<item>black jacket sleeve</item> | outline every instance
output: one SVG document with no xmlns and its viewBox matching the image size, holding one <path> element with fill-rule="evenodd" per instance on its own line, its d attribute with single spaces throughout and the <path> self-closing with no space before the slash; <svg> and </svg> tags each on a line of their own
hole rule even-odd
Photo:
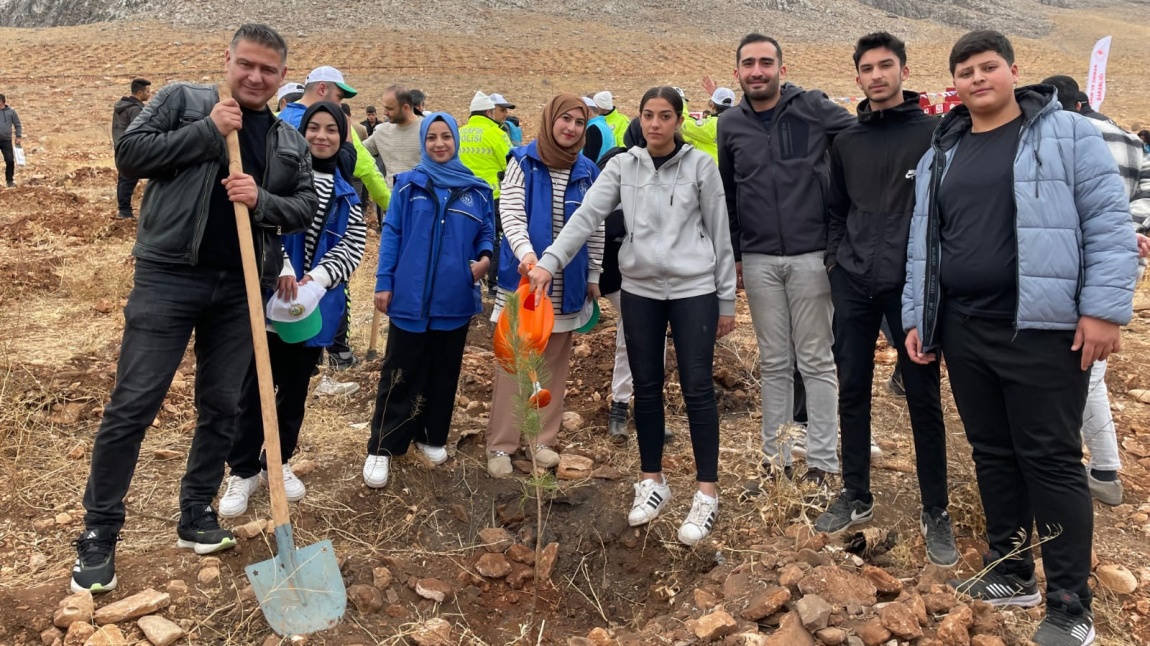
<svg viewBox="0 0 1150 646">
<path fill-rule="evenodd" d="M 837 250 L 846 233 L 846 221 L 849 213 L 850 201 L 845 182 L 840 148 L 837 140 L 831 145 L 829 160 L 830 186 L 827 213 L 828 219 L 828 236 L 824 262 L 828 270 L 837 263 L 836 258 Z"/>
<path fill-rule="evenodd" d="M 734 161 L 731 155 L 729 137 L 724 128 L 724 119 L 720 117 L 717 126 L 718 167 L 725 194 L 730 232 L 730 238 L 735 260 L 737 262 L 741 261 L 741 252 L 740 245 L 741 227 L 738 214 L 737 203 L 737 186 L 734 179 Z M 734 118 L 738 115 L 730 115 L 727 119 Z"/>
<path fill-rule="evenodd" d="M 126 130 L 115 147 L 115 159 L 118 170 L 126 176 L 148 179 L 170 177 L 181 170 L 209 161 L 226 159 L 226 142 L 208 116 L 186 114 L 184 109 L 185 99 L 180 93 L 188 91 L 184 84 L 175 84 L 163 88 Z"/>
</svg>

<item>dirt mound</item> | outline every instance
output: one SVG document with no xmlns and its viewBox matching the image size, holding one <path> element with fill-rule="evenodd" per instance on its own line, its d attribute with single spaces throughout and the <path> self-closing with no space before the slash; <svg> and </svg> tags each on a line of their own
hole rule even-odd
<svg viewBox="0 0 1150 646">
<path fill-rule="evenodd" d="M 115 237 L 125 238 L 135 234 L 135 222 L 108 217 L 108 208 L 91 203 L 88 198 L 74 192 L 51 186 L 31 185 L 0 191 L 0 234 L 0 238 L 13 243 L 28 243 L 39 237 L 47 244 L 73 244 Z M 75 187 L 77 182 L 99 185 L 114 181 L 115 171 L 111 169 L 85 168 L 64 175 L 54 183 L 60 186 L 70 183 L 70 187 Z"/>
</svg>

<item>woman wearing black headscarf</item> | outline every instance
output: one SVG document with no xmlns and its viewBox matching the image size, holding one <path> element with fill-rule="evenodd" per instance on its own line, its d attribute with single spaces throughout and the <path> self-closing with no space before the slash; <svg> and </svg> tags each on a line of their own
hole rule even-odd
<svg viewBox="0 0 1150 646">
<path fill-rule="evenodd" d="M 268 343 L 273 378 L 276 388 L 276 406 L 283 460 L 283 475 L 288 501 L 299 501 L 307 492 L 303 484 L 291 471 L 287 461 L 295 450 L 304 415 L 310 378 L 325 347 L 331 346 L 341 319 L 346 315 L 345 286 L 362 259 L 366 238 L 366 228 L 359 199 L 339 161 L 340 151 L 348 135 L 348 121 L 338 105 L 330 102 L 319 102 L 307 108 L 298 127 L 308 143 L 319 206 L 306 231 L 283 236 L 284 264 L 276 291 L 268 304 Z M 264 435 L 254 361 L 246 377 L 237 436 L 228 460 L 231 471 L 219 508 L 219 516 L 228 517 L 244 514 L 250 497 L 266 477 L 266 463 L 260 453 Z"/>
</svg>

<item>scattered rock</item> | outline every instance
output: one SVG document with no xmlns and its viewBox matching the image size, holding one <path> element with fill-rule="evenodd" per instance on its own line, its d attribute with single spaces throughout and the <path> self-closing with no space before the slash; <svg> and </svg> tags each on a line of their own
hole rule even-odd
<svg viewBox="0 0 1150 646">
<path fill-rule="evenodd" d="M 93 307 L 96 312 L 103 314 L 111 313 L 116 308 L 110 299 L 102 298 L 97 300 Z"/>
<path fill-rule="evenodd" d="M 814 642 L 809 633 L 803 629 L 800 619 L 796 613 L 792 612 L 784 616 L 780 623 L 779 628 L 763 642 L 763 646 L 814 646 Z"/>
<path fill-rule="evenodd" d="M 171 599 L 178 602 L 186 598 L 188 591 L 187 583 L 179 579 L 175 579 L 168 582 L 166 589 Z"/>
<path fill-rule="evenodd" d="M 971 628 L 974 634 L 999 635 L 1004 635 L 1004 626 L 1003 614 L 994 607 L 989 604 L 979 600 L 975 600 L 970 605 L 973 617 Z"/>
<path fill-rule="evenodd" d="M 1136 591 L 1138 587 L 1138 581 L 1132 573 L 1124 566 L 1115 564 L 1107 564 L 1098 567 L 1095 573 L 1103 587 L 1113 592 L 1121 594 L 1130 594 Z"/>
<path fill-rule="evenodd" d="M 840 646 L 847 641 L 847 634 L 845 630 L 835 627 L 829 627 L 818 631 L 815 636 L 826 646 Z"/>
<path fill-rule="evenodd" d="M 511 572 L 511 565 L 502 553 L 489 553 L 482 554 L 476 564 L 476 569 L 483 577 L 497 579 L 505 577 Z"/>
<path fill-rule="evenodd" d="M 970 646 L 970 639 L 969 630 L 973 620 L 972 610 L 964 604 L 958 604 L 941 622 L 937 631 L 937 638 L 946 646 Z"/>
<path fill-rule="evenodd" d="M 556 477 L 560 480 L 582 480 L 590 478 L 594 465 L 592 460 L 583 456 L 566 453 L 560 455 L 559 464 L 556 471 Z"/>
<path fill-rule="evenodd" d="M 798 583 L 799 590 L 805 594 L 817 594 L 830 603 L 837 605 L 874 605 L 876 601 L 876 587 L 867 580 L 833 566 L 820 566 L 815 568 Z"/>
<path fill-rule="evenodd" d="M 601 479 L 615 481 L 622 479 L 624 476 L 619 470 L 609 465 L 603 465 L 594 469 L 591 473 L 591 477 Z"/>
<path fill-rule="evenodd" d="M 943 593 L 930 593 L 922 596 L 926 611 L 932 615 L 946 614 L 959 603 L 953 594 Z"/>
<path fill-rule="evenodd" d="M 197 580 L 200 585 L 209 586 L 218 585 L 220 578 L 220 570 L 217 565 L 205 564 L 199 570 L 197 574 Z"/>
<path fill-rule="evenodd" d="M 507 550 L 514 542 L 514 536 L 505 528 L 500 527 L 498 528 L 486 528 L 479 530 L 478 537 L 483 547 L 489 552 L 497 552 L 501 553 Z"/>
<path fill-rule="evenodd" d="M 74 519 L 70 514 L 66 513 L 59 513 L 54 517 L 54 521 L 56 525 L 64 526 L 68 525 L 72 523 Z"/>
<path fill-rule="evenodd" d="M 922 637 L 923 633 L 919 624 L 912 611 L 904 604 L 895 602 L 885 606 L 879 611 L 879 617 L 883 626 L 889 630 L 893 635 L 903 640 L 913 640 Z"/>
<path fill-rule="evenodd" d="M 803 579 L 806 574 L 802 568 L 795 564 L 789 564 L 782 569 L 779 574 L 779 585 L 797 590 L 799 582 Z"/>
<path fill-rule="evenodd" d="M 434 618 L 427 621 L 416 630 L 410 637 L 413 642 L 419 646 L 449 646 L 454 643 L 452 639 L 452 625 L 448 621 L 441 618 Z"/>
<path fill-rule="evenodd" d="M 1000 637 L 992 635 L 975 635 L 971 640 L 971 646 L 1005 646 L 1005 642 Z"/>
<path fill-rule="evenodd" d="M 886 642 L 892 635 L 890 631 L 884 626 L 878 617 L 875 617 L 857 626 L 856 633 L 861 640 L 864 646 L 878 646 Z"/>
<path fill-rule="evenodd" d="M 903 587 L 902 582 L 883 569 L 872 565 L 865 565 L 861 572 L 862 576 L 868 580 L 875 588 L 878 594 L 890 595 L 897 594 L 902 591 Z"/>
<path fill-rule="evenodd" d="M 51 627 L 44 630 L 40 634 L 40 639 L 43 646 L 52 646 L 62 644 L 64 636 L 64 633 L 59 629 L 55 627 Z"/>
<path fill-rule="evenodd" d="M 542 551 L 539 557 L 538 566 L 538 574 L 541 581 L 548 581 L 550 577 L 558 555 L 559 543 L 549 543 Z"/>
<path fill-rule="evenodd" d="M 528 565 L 533 565 L 535 560 L 535 551 L 525 545 L 519 543 L 515 543 L 507 550 L 506 555 L 511 561 Z"/>
<path fill-rule="evenodd" d="M 131 620 L 147 615 L 152 614 L 169 606 L 171 602 L 170 594 L 160 592 L 150 588 L 141 592 L 103 607 L 94 613 L 94 619 L 98 625 L 103 625 Z"/>
<path fill-rule="evenodd" d="M 391 572 L 387 567 L 381 566 L 373 568 L 373 586 L 382 591 L 389 587 L 393 579 Z"/>
<path fill-rule="evenodd" d="M 727 575 L 723 582 L 721 590 L 723 597 L 729 601 L 740 598 L 748 594 L 752 588 L 750 571 L 737 570 Z"/>
<path fill-rule="evenodd" d="M 775 586 L 759 592 L 752 596 L 747 605 L 741 614 L 742 618 L 751 621 L 757 621 L 777 612 L 791 599 L 791 592 L 786 587 Z"/>
<path fill-rule="evenodd" d="M 712 609 L 719 603 L 719 599 L 713 594 L 701 588 L 695 588 L 692 594 L 693 600 L 696 608 L 703 611 L 707 611 Z M 746 611 L 742 614 L 745 618 Z"/>
<path fill-rule="evenodd" d="M 929 617 L 927 613 L 926 606 L 921 596 L 916 594 L 911 596 L 904 602 L 912 612 L 921 626 L 926 626 L 929 622 Z"/>
<path fill-rule="evenodd" d="M 291 465 L 290 466 L 292 473 L 298 477 L 303 477 L 315 471 L 318 467 L 317 463 L 313 460 L 309 459 L 302 459 Z"/>
<path fill-rule="evenodd" d="M 572 411 L 565 411 L 562 416 L 561 429 L 564 433 L 573 433 L 583 428 L 584 422 L 583 418 L 579 413 Z"/>
<path fill-rule="evenodd" d="M 163 617 L 156 615 L 148 615 L 137 620 L 137 624 L 149 641 L 155 646 L 169 646 L 183 637 L 186 633 L 178 625 Z"/>
<path fill-rule="evenodd" d="M 700 641 L 707 642 L 719 639 L 733 633 L 737 627 L 737 621 L 725 611 L 719 610 L 698 618 L 694 628 L 694 633 Z"/>
<path fill-rule="evenodd" d="M 53 624 L 60 629 L 67 630 L 75 622 L 91 623 L 94 612 L 94 603 L 91 592 L 85 591 L 66 597 L 60 601 L 53 617 Z"/>
<path fill-rule="evenodd" d="M 520 590 L 525 586 L 528 581 L 532 581 L 534 577 L 534 568 L 517 563 L 512 565 L 512 572 L 505 579 L 509 586 L 515 590 Z"/>
<path fill-rule="evenodd" d="M 373 586 L 362 584 L 355 584 L 347 588 L 347 596 L 361 614 L 367 614 L 375 612 L 379 610 L 383 607 L 384 603 L 383 595 L 379 589 Z"/>
<path fill-rule="evenodd" d="M 609 632 L 605 629 L 601 627 L 596 627 L 590 631 L 587 638 L 593 646 L 611 646 L 615 643 Z"/>
<path fill-rule="evenodd" d="M 83 458 L 86 454 L 86 450 L 84 444 L 76 444 L 67 454 L 67 458 L 73 460 L 79 460 Z"/>
<path fill-rule="evenodd" d="M 169 460 L 178 458 L 184 456 L 186 453 L 170 449 L 156 449 L 153 454 L 153 457 L 158 460 Z"/>
<path fill-rule="evenodd" d="M 266 527 L 266 521 L 262 520 L 254 520 L 239 526 L 232 528 L 233 534 L 238 537 L 249 540 L 262 536 Z"/>
<path fill-rule="evenodd" d="M 440 603 L 450 599 L 454 596 L 454 590 L 450 585 L 440 579 L 432 578 L 418 580 L 414 587 L 415 592 L 422 597 Z"/>
<path fill-rule="evenodd" d="M 88 639 L 95 633 L 96 627 L 90 623 L 76 622 L 69 627 L 66 633 L 63 646 L 83 646 Z"/>
<path fill-rule="evenodd" d="M 84 646 L 128 646 L 128 641 L 118 626 L 114 624 L 107 624 L 99 628 L 84 642 Z"/>
<path fill-rule="evenodd" d="M 807 631 L 814 632 L 823 628 L 827 627 L 832 608 L 821 596 L 807 594 L 795 603 L 795 609 L 803 626 Z"/>
</svg>

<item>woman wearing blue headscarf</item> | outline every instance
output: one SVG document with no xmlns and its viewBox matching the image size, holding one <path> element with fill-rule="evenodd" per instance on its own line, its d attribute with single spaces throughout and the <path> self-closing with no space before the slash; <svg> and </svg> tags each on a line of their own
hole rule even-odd
<svg viewBox="0 0 1150 646">
<path fill-rule="evenodd" d="M 387 485 L 392 457 L 405 454 L 413 439 L 417 448 L 436 466 L 449 459 L 445 448 L 470 319 L 483 310 L 479 285 L 491 262 L 494 233 L 493 195 L 491 189 L 458 160 L 459 140 L 457 123 L 449 114 L 437 112 L 426 116 L 419 128 L 423 147 L 420 163 L 411 171 L 397 175 L 381 237 L 374 306 L 389 317 L 389 328 L 363 476 L 366 486 L 376 489 Z"/>
</svg>

